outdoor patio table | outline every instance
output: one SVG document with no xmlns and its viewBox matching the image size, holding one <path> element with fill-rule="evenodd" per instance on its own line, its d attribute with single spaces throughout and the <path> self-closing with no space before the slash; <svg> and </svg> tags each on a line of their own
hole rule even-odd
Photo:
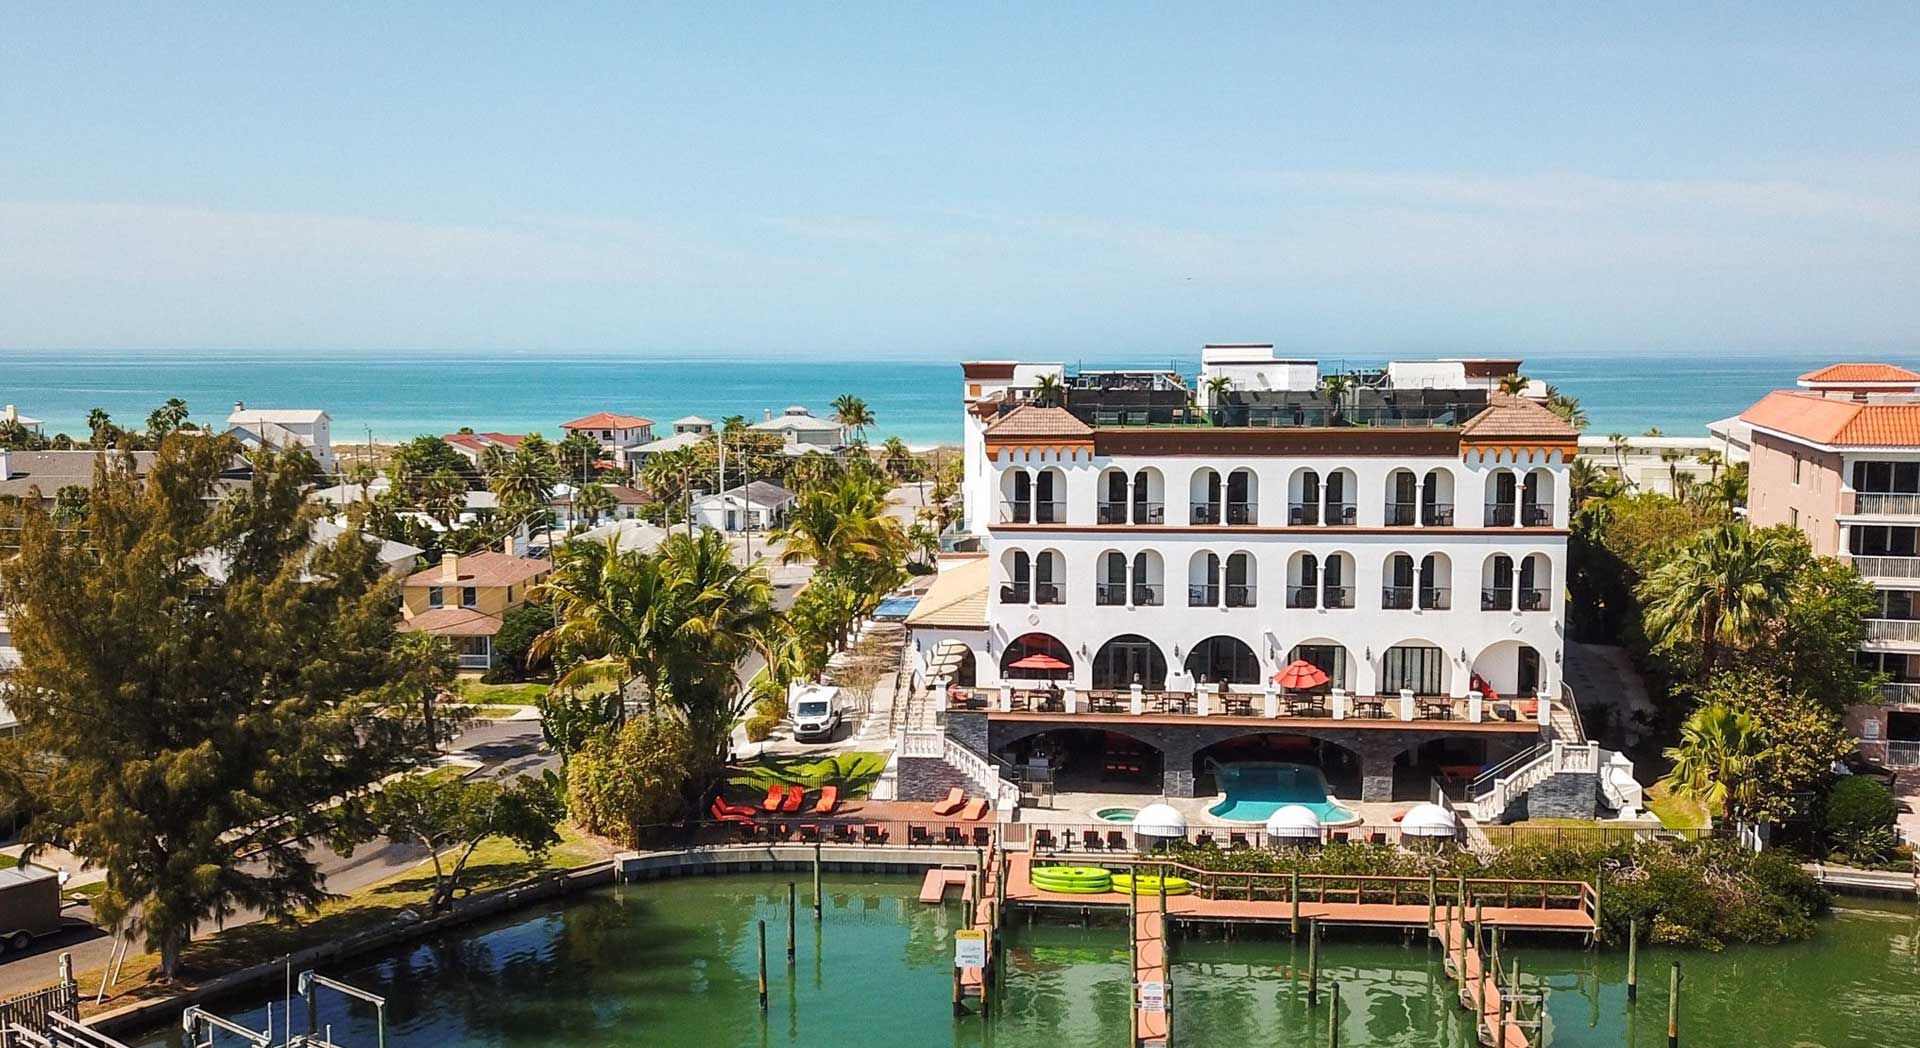
<svg viewBox="0 0 1920 1048">
<path fill-rule="evenodd" d="M 1377 699 L 1358 699 L 1355 703 L 1356 712 L 1365 717 L 1374 718 L 1383 718 L 1386 714 L 1384 701 Z"/>
</svg>

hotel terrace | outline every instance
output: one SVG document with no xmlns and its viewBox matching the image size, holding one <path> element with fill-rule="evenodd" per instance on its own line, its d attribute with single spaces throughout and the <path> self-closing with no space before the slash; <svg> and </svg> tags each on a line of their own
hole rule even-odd
<svg viewBox="0 0 1920 1048">
<path fill-rule="evenodd" d="M 1426 796 L 1436 778 L 1464 780 L 1490 765 L 1536 766 L 1499 806 L 1563 771 L 1585 776 L 1571 803 L 1531 814 L 1595 814 L 1600 753 L 1585 740 L 1560 682 L 1568 516 L 1567 475 L 1578 434 L 1536 399 L 1497 391 L 1519 360 L 1396 361 L 1381 370 L 1323 375 L 1316 361 L 1278 359 L 1269 345 L 1208 346 L 1194 387 L 1172 372 L 1068 370 L 1059 364 L 965 363 L 965 523 L 980 552 L 950 559 L 909 620 L 924 682 L 941 689 L 948 734 L 1013 769 L 1036 762 L 1132 774 L 1140 787 L 1176 798 L 1214 793 L 1213 773 L 1225 763 L 1268 760 L 1315 765 L 1339 794 L 1370 802 Z"/>
</svg>

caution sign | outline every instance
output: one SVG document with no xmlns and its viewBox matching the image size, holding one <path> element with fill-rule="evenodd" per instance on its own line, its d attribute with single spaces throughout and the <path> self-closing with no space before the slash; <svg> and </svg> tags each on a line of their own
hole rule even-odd
<svg viewBox="0 0 1920 1048">
<path fill-rule="evenodd" d="M 1165 981 L 1141 981 L 1139 985 L 1139 1009 L 1144 1012 L 1165 1012 L 1167 1008 L 1167 989 Z"/>
<path fill-rule="evenodd" d="M 955 967 L 960 968 L 985 968 L 987 958 L 986 935 L 984 931 L 974 930 L 960 930 L 955 932 Z"/>
</svg>

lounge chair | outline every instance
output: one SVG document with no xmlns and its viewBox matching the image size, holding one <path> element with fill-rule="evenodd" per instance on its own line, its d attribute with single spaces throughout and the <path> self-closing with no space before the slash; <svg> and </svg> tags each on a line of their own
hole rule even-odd
<svg viewBox="0 0 1920 1048">
<path fill-rule="evenodd" d="M 1041 828 L 1035 830 L 1034 837 L 1036 848 L 1051 850 L 1057 846 L 1052 830 Z"/>
<path fill-rule="evenodd" d="M 763 810 L 769 812 L 778 811 L 785 797 L 786 789 L 785 784 L 774 784 L 769 787 L 762 805 Z"/>
<path fill-rule="evenodd" d="M 1103 849 L 1099 829 L 1087 829 L 1082 832 L 1082 842 L 1085 849 L 1090 851 Z"/>
<path fill-rule="evenodd" d="M 966 801 L 966 795 L 962 789 L 956 787 L 950 789 L 949 793 L 945 799 L 933 805 L 932 814 L 939 816 L 948 816 L 960 810 Z"/>
<path fill-rule="evenodd" d="M 962 846 L 967 842 L 960 826 L 949 824 L 944 827 L 944 842 L 951 846 Z"/>
<path fill-rule="evenodd" d="M 978 821 L 985 816 L 987 809 L 987 800 L 983 797 L 974 799 L 967 804 L 959 817 L 965 821 Z"/>
<path fill-rule="evenodd" d="M 862 839 L 864 843 L 884 843 L 888 835 L 888 831 L 880 825 L 870 823 L 863 826 Z"/>
<path fill-rule="evenodd" d="M 716 821 L 723 823 L 753 825 L 755 819 L 750 815 L 742 815 L 732 810 L 716 799 L 710 809 L 711 817 Z"/>
<path fill-rule="evenodd" d="M 1381 830 L 1374 830 L 1369 833 L 1368 839 L 1369 843 L 1376 844 L 1385 844 L 1387 841 L 1387 834 Z"/>
<path fill-rule="evenodd" d="M 932 835 L 926 827 L 918 824 L 909 824 L 909 843 L 914 845 L 923 844 L 931 845 L 934 841 Z"/>
<path fill-rule="evenodd" d="M 787 787 L 784 801 L 782 803 L 779 810 L 785 813 L 791 813 L 799 811 L 806 794 L 804 787 L 796 784 Z"/>
<path fill-rule="evenodd" d="M 831 814 L 837 806 L 839 795 L 837 785 L 829 785 L 822 788 L 817 802 L 812 810 L 816 814 Z"/>
<path fill-rule="evenodd" d="M 1107 832 L 1106 837 L 1107 849 L 1114 851 L 1123 851 L 1128 848 L 1126 834 L 1122 831 L 1114 830 Z"/>
</svg>

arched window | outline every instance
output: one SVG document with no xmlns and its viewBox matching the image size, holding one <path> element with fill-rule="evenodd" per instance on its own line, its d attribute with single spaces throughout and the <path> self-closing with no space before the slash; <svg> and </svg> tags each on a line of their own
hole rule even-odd
<svg viewBox="0 0 1920 1048">
<path fill-rule="evenodd" d="M 1419 495 L 1416 477 L 1410 469 L 1399 468 L 1388 473 L 1384 511 L 1384 524 L 1391 527 L 1410 526 L 1415 523 Z"/>
<path fill-rule="evenodd" d="M 1217 524 L 1223 521 L 1223 487 L 1220 473 L 1210 468 L 1201 468 L 1192 473 L 1189 486 L 1190 510 L 1189 521 L 1195 524 Z"/>
<path fill-rule="evenodd" d="M 1165 596 L 1164 570 L 1160 554 L 1152 549 L 1137 552 L 1133 560 L 1132 601 L 1136 606 L 1159 606 L 1164 602 Z"/>
<path fill-rule="evenodd" d="M 1123 553 L 1109 550 L 1100 554 L 1097 566 L 1096 605 L 1125 605 L 1128 601 L 1128 584 L 1129 560 Z"/>
<path fill-rule="evenodd" d="M 1002 558 L 1007 580 L 1001 586 L 1001 603 L 1006 604 L 1029 604 L 1032 599 L 1032 559 L 1026 551 L 1016 549 L 1010 551 Z"/>
<path fill-rule="evenodd" d="M 1255 607 L 1257 603 L 1257 570 L 1253 556 L 1245 551 L 1233 553 L 1226 559 L 1223 598 L 1226 607 Z"/>
<path fill-rule="evenodd" d="M 1443 554 L 1427 554 L 1421 561 L 1418 585 L 1418 606 L 1424 610 L 1445 610 L 1450 608 L 1451 567 L 1449 559 Z"/>
<path fill-rule="evenodd" d="M 1388 610 L 1408 610 L 1414 607 L 1415 565 L 1411 556 L 1403 552 L 1388 556 L 1384 570 L 1382 608 Z"/>
<path fill-rule="evenodd" d="M 1331 609 L 1349 609 L 1355 606 L 1354 581 L 1354 563 L 1351 555 L 1343 552 L 1336 552 L 1327 556 L 1321 566 L 1321 607 Z"/>
<path fill-rule="evenodd" d="M 1289 482 L 1288 503 L 1288 525 L 1293 526 L 1312 526 L 1321 523 L 1321 483 L 1319 474 L 1311 469 L 1303 468 L 1295 471 Z"/>
<path fill-rule="evenodd" d="M 1130 503 L 1128 476 L 1124 470 L 1110 469 L 1100 475 L 1096 520 L 1101 525 L 1127 523 Z"/>
<path fill-rule="evenodd" d="M 1489 487 L 1485 509 L 1485 525 L 1491 527 L 1514 527 L 1518 518 L 1518 485 L 1515 475 L 1512 470 L 1500 469 L 1488 478 Z"/>
<path fill-rule="evenodd" d="M 1066 524 L 1065 489 L 1065 477 L 1063 472 L 1056 468 L 1046 468 L 1037 472 L 1034 483 L 1033 508 L 1034 524 Z"/>
<path fill-rule="evenodd" d="M 1226 523 L 1234 525 L 1258 525 L 1258 477 L 1251 469 L 1241 468 L 1233 470 L 1227 481 L 1225 512 Z"/>
<path fill-rule="evenodd" d="M 1065 603 L 1065 564 L 1063 555 L 1054 549 L 1041 552 L 1034 560 L 1034 601 L 1038 604 L 1056 605 Z"/>
<path fill-rule="evenodd" d="M 1329 525 L 1351 526 L 1357 523 L 1357 511 L 1355 501 L 1357 482 L 1355 475 L 1350 469 L 1338 468 L 1328 472 L 1323 482 L 1323 503 L 1322 522 Z"/>
<path fill-rule="evenodd" d="M 1537 468 L 1525 473 L 1520 496 L 1520 525 L 1527 527 L 1543 527 L 1552 525 L 1554 503 L 1553 480 L 1551 472 L 1545 469 Z"/>
<path fill-rule="evenodd" d="M 1319 594 L 1319 558 L 1312 553 L 1296 552 L 1289 559 L 1286 602 L 1287 608 L 1306 609 L 1318 607 Z"/>
<path fill-rule="evenodd" d="M 1165 482 L 1159 470 L 1149 467 L 1137 471 L 1134 476 L 1132 495 L 1133 500 L 1132 523 L 1157 525 L 1165 523 Z"/>
<path fill-rule="evenodd" d="M 1552 603 L 1552 563 L 1545 554 L 1535 553 L 1524 557 L 1519 566 L 1518 589 L 1518 608 L 1522 611 L 1548 611 Z"/>
<path fill-rule="evenodd" d="M 1215 553 L 1203 551 L 1192 555 L 1189 566 L 1189 607 L 1218 607 L 1220 602 L 1220 559 Z"/>
<path fill-rule="evenodd" d="M 1420 515 L 1422 525 L 1446 527 L 1454 525 L 1454 481 L 1452 472 L 1446 469 L 1436 468 L 1428 471 L 1421 484 L 1421 498 Z"/>
<path fill-rule="evenodd" d="M 1229 636 L 1213 636 L 1198 642 L 1184 660 L 1185 671 L 1196 683 L 1247 684 L 1260 684 L 1261 670 L 1258 658 L 1249 646 L 1237 638 Z"/>
<path fill-rule="evenodd" d="M 1513 560 L 1507 554 L 1501 553 L 1488 557 L 1483 566 L 1482 579 L 1482 610 L 1491 611 L 1511 610 L 1514 606 L 1514 596 L 1515 573 Z"/>
<path fill-rule="evenodd" d="M 1095 655 L 1091 670 L 1091 688 L 1097 691 L 1124 690 L 1138 682 L 1144 690 L 1157 691 L 1165 689 L 1168 670 L 1167 659 L 1155 644 L 1143 636 L 1127 634 L 1112 638 L 1101 646 Z"/>
</svg>

